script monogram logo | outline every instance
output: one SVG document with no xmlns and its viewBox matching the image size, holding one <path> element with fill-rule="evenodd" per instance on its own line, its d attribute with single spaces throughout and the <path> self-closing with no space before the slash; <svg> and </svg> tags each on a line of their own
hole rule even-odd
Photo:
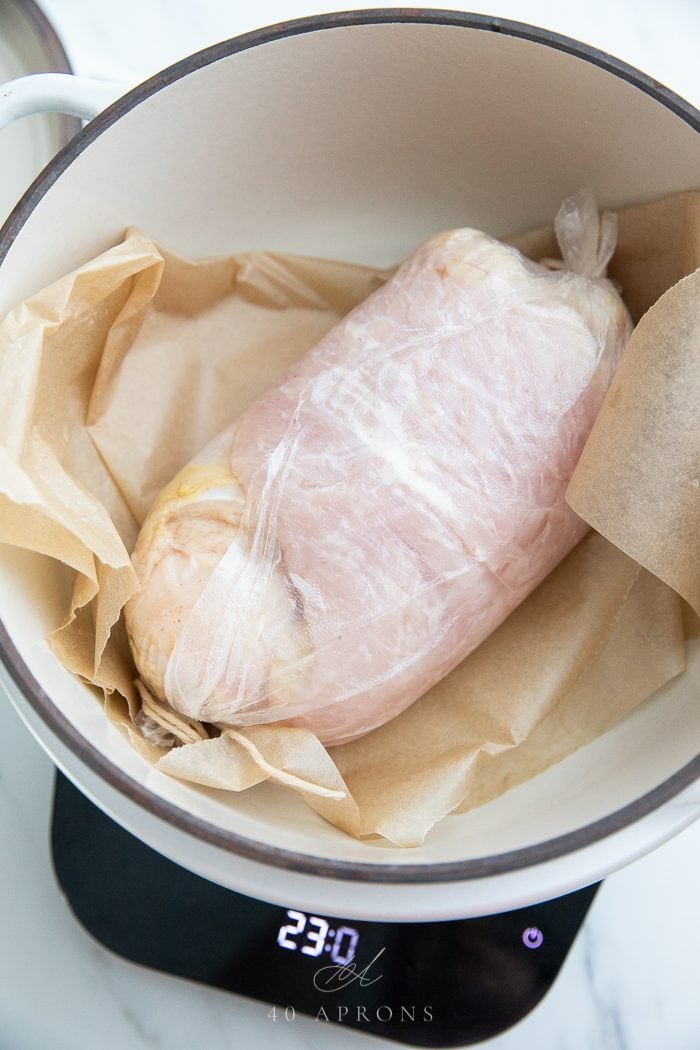
<svg viewBox="0 0 700 1050">
<path fill-rule="evenodd" d="M 384 952 L 386 948 L 382 948 L 367 965 L 359 970 L 355 962 L 348 964 L 331 965 L 320 968 L 314 975 L 313 982 L 315 988 L 320 992 L 331 993 L 339 991 L 356 982 L 363 988 L 370 986 L 380 980 L 383 975 L 369 976 L 369 971 Z"/>
</svg>

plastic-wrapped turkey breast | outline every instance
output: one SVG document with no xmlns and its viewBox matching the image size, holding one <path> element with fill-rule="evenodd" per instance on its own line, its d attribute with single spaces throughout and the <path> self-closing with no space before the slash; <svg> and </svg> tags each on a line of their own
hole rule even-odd
<svg viewBox="0 0 700 1050">
<path fill-rule="evenodd" d="M 564 502 L 564 492 L 630 331 L 630 320 L 614 287 L 601 276 L 615 240 L 609 218 L 600 230 L 593 204 L 564 205 L 557 223 L 566 264 L 584 272 L 551 271 L 475 229 L 443 232 L 418 249 L 386 285 L 357 307 L 284 377 L 182 470 L 158 499 L 142 529 L 133 560 L 142 588 L 127 606 L 127 627 L 138 671 L 150 690 L 182 714 L 211 723 L 242 726 L 284 720 L 308 727 L 327 745 L 348 741 L 390 720 L 432 686 L 493 631 L 585 534 L 587 527 Z"/>
</svg>

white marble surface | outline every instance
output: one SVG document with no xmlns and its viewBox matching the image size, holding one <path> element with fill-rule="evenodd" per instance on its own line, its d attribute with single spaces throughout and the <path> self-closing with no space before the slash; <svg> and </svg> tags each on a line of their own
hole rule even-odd
<svg viewBox="0 0 700 1050">
<path fill-rule="evenodd" d="M 144 1050 L 162 1047 L 172 1050 L 246 1050 L 263 1046 L 284 1050 L 356 1048 L 391 1045 L 305 1020 L 270 1022 L 265 1006 L 144 970 L 114 957 L 94 942 L 72 918 L 54 882 L 48 842 L 52 766 L 11 710 L 0 708 L 0 898 L 4 908 L 0 929 L 0 1050 Z M 699 951 L 700 917 L 696 891 L 700 857 L 700 823 L 651 855 L 607 880 L 553 990 L 531 1015 L 509 1032 L 486 1045 L 497 1050 L 696 1050 L 700 1045 Z M 259 25 L 315 11 L 331 5 L 300 0 L 260 0 L 256 3 L 215 0 L 44 0 L 44 6 L 57 26 L 77 72 L 134 82 L 190 51 Z M 546 26 L 603 48 L 641 68 L 697 104 L 700 100 L 697 42 L 700 37 L 700 4 L 695 0 L 581 0 L 564 4 L 547 0 L 496 0 L 473 9 Z"/>
</svg>

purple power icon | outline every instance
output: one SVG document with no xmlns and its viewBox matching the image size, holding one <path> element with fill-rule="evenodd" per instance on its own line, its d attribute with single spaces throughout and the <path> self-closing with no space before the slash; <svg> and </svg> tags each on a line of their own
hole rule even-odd
<svg viewBox="0 0 700 1050">
<path fill-rule="evenodd" d="M 522 937 L 523 944 L 528 948 L 533 949 L 539 948 L 542 944 L 544 939 L 542 931 L 536 926 L 526 928 L 523 932 Z"/>
</svg>

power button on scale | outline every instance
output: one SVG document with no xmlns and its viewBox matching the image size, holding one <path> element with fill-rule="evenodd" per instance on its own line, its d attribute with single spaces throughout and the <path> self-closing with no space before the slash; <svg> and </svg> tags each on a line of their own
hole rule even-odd
<svg viewBox="0 0 700 1050">
<path fill-rule="evenodd" d="M 523 932 L 522 937 L 523 944 L 528 948 L 533 949 L 539 948 L 542 945 L 544 938 L 542 931 L 536 926 L 526 928 Z"/>
</svg>

